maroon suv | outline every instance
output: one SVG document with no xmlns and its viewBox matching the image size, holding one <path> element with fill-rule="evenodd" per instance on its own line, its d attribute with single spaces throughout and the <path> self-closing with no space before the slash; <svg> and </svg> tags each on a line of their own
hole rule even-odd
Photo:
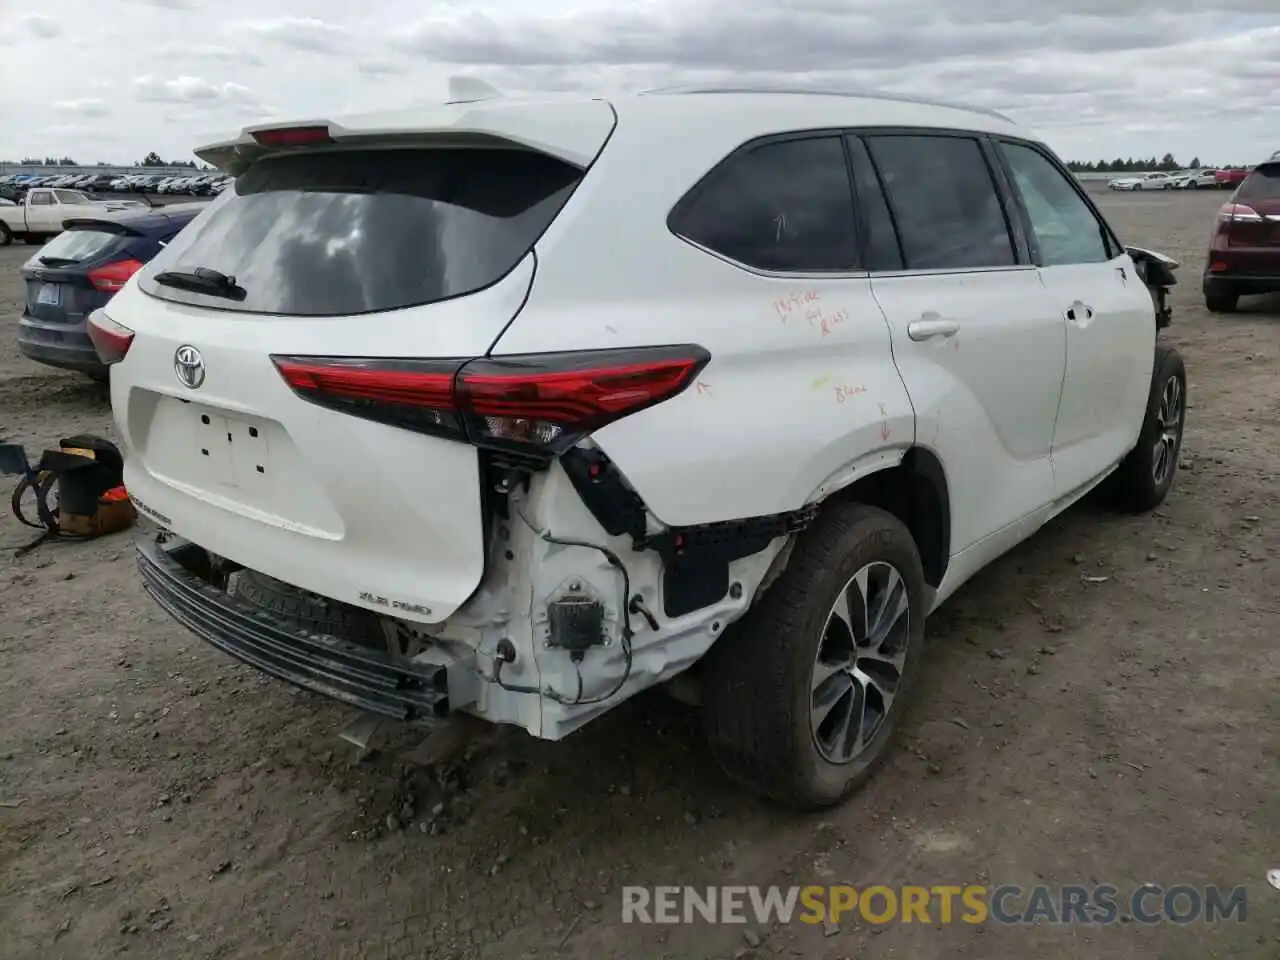
<svg viewBox="0 0 1280 960">
<path fill-rule="evenodd" d="M 1203 280 L 1203 289 L 1207 309 L 1218 313 L 1234 311 L 1240 295 L 1259 294 L 1280 291 L 1280 160 L 1272 160 L 1261 164 L 1251 171 L 1218 213 Z"/>
</svg>

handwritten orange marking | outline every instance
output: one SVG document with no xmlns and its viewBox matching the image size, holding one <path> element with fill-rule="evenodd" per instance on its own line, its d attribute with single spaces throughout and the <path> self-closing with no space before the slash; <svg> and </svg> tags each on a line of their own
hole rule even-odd
<svg viewBox="0 0 1280 960">
<path fill-rule="evenodd" d="M 882 441 L 887 440 L 891 434 L 891 429 L 886 421 L 882 421 L 880 430 L 880 434 Z"/>
<path fill-rule="evenodd" d="M 845 322 L 848 318 L 848 313 L 844 310 L 839 310 L 834 316 L 823 318 L 821 322 L 821 330 L 824 337 L 829 335 L 834 327 Z"/>
<path fill-rule="evenodd" d="M 819 292 L 812 290 L 792 292 L 791 294 L 773 301 L 773 306 L 784 324 L 792 313 L 818 301 L 820 297 Z"/>
<path fill-rule="evenodd" d="M 885 402 L 878 402 L 878 407 L 880 412 L 882 416 L 887 416 L 887 411 Z"/>
<path fill-rule="evenodd" d="M 699 380 L 695 382 L 695 389 L 698 394 L 711 394 L 711 387 L 707 384 Z"/>
<path fill-rule="evenodd" d="M 867 392 L 867 388 L 863 385 L 853 386 L 846 386 L 836 386 L 834 389 L 837 403 L 842 404 L 856 396 Z"/>
</svg>

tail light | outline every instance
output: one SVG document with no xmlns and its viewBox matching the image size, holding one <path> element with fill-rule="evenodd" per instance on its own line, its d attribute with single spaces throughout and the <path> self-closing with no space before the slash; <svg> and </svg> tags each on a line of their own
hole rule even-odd
<svg viewBox="0 0 1280 960">
<path fill-rule="evenodd" d="M 86 324 L 88 335 L 100 359 L 106 364 L 116 363 L 124 359 L 134 338 L 134 332 L 111 319 L 100 309 L 89 313 Z"/>
<path fill-rule="evenodd" d="M 708 352 L 697 345 L 683 345 L 445 360 L 398 360 L 288 356 L 271 357 L 284 379 L 300 397 L 321 406 L 403 428 L 469 442 L 484 447 L 544 457 L 560 455 L 587 433 L 682 393 L 711 358 Z"/>
<path fill-rule="evenodd" d="M 1264 219 L 1256 210 L 1245 204 L 1233 202 L 1228 202 L 1222 206 L 1219 212 L 1220 221 L 1228 223 L 1261 223 Z"/>
<path fill-rule="evenodd" d="M 123 288 L 130 278 L 145 265 L 137 260 L 130 259 L 116 262 L 90 270 L 87 277 L 97 291 L 114 293 Z"/>
</svg>

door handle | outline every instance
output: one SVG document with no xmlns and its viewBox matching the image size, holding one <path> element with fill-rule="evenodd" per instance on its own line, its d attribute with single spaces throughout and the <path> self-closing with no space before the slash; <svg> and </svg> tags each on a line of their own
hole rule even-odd
<svg viewBox="0 0 1280 960">
<path fill-rule="evenodd" d="M 949 338 L 960 331 L 960 322 L 954 319 L 945 318 L 933 313 L 928 313 L 918 320 L 910 322 L 907 329 L 909 338 L 916 342 L 920 342 L 936 337 Z"/>
<path fill-rule="evenodd" d="M 1065 316 L 1068 321 L 1080 326 L 1087 325 L 1092 319 L 1094 314 L 1093 310 L 1090 306 L 1079 301 L 1075 301 L 1065 312 Z"/>
</svg>

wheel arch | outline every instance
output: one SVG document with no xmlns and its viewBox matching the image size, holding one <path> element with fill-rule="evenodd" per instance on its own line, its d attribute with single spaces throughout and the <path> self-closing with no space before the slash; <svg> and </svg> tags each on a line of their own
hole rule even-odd
<svg viewBox="0 0 1280 960">
<path fill-rule="evenodd" d="M 946 572 L 950 555 L 952 521 L 948 482 L 944 465 L 933 451 L 921 446 L 911 446 L 897 464 L 868 473 L 829 493 L 823 502 L 856 502 L 879 507 L 894 515 L 906 525 L 919 550 L 927 584 L 935 588 L 940 585 Z"/>
</svg>

